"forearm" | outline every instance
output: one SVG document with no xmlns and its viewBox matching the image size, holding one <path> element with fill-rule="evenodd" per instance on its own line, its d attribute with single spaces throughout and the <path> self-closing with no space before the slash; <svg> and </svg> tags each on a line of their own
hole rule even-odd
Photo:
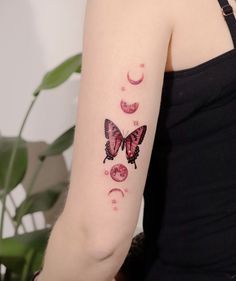
<svg viewBox="0 0 236 281">
<path fill-rule="evenodd" d="M 111 281 L 115 281 L 113 278 L 119 270 L 125 258 L 125 254 L 123 249 L 113 251 L 109 254 L 103 255 L 103 249 L 101 249 L 101 255 L 98 254 L 98 251 L 92 251 L 93 245 L 94 242 L 89 241 L 84 238 L 82 234 L 77 233 L 73 230 L 63 221 L 59 219 L 54 227 L 49 240 L 44 261 L 43 269 L 37 280 L 38 281 Z"/>
</svg>

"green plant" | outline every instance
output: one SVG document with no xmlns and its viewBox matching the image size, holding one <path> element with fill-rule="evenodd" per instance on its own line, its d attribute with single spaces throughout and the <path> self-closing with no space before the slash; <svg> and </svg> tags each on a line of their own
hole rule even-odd
<svg viewBox="0 0 236 281">
<path fill-rule="evenodd" d="M 40 84 L 33 93 L 33 99 L 28 109 L 24 118 L 17 137 L 0 137 L 0 198 L 2 206 L 0 221 L 0 266 L 4 265 L 6 269 L 4 274 L 0 274 L 0 281 L 25 281 L 30 279 L 34 271 L 41 267 L 44 252 L 51 228 L 46 228 L 42 230 L 36 230 L 29 233 L 19 234 L 18 229 L 20 225 L 24 226 L 22 222 L 23 215 L 31 214 L 37 211 L 46 211 L 53 207 L 60 195 L 68 187 L 68 182 L 60 182 L 54 186 L 48 187 L 44 192 L 32 193 L 39 173 L 46 159 L 52 156 L 61 154 L 72 145 L 74 133 L 74 127 L 70 128 L 60 136 L 41 153 L 38 156 L 39 161 L 30 181 L 29 185 L 25 188 L 26 194 L 25 200 L 17 207 L 15 216 L 11 215 L 7 207 L 6 202 L 7 198 L 14 203 L 11 193 L 24 179 L 28 166 L 28 154 L 26 142 L 22 137 L 22 133 L 29 116 L 42 91 L 57 87 L 64 83 L 72 74 L 81 72 L 81 53 L 68 59 L 44 76 Z M 3 238 L 3 227 L 5 214 L 8 214 L 15 230 L 15 236 L 8 238 Z"/>
</svg>

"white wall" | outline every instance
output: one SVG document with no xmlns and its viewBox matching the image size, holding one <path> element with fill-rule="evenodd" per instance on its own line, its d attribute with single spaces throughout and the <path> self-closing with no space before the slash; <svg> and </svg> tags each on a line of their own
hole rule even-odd
<svg viewBox="0 0 236 281">
<path fill-rule="evenodd" d="M 34 0 L 0 0 L 0 60 L 1 64 L 0 69 L 0 93 L 1 97 L 0 110 L 0 129 L 3 134 L 15 134 L 23 115 L 31 100 L 31 94 L 39 82 L 43 74 L 69 56 L 82 51 L 82 30 L 85 5 L 85 0 L 42 0 L 38 1 Z M 32 140 L 37 140 L 41 137 L 50 142 L 55 136 L 74 122 L 76 105 L 75 100 L 78 90 L 79 79 L 75 81 L 73 79 L 63 87 L 43 94 L 35 108 L 24 133 L 25 137 Z"/>
<path fill-rule="evenodd" d="M 22 120 L 24 114 L 32 98 L 31 94 L 38 84 L 43 74 L 50 69 L 68 57 L 74 54 L 82 51 L 82 40 L 83 24 L 86 0 L 0 0 L 0 102 L 0 133 L 3 135 L 15 135 Z M 55 90 L 48 91 L 43 93 L 35 107 L 23 134 L 24 138 L 30 141 L 42 140 L 48 142 L 50 142 L 75 122 L 76 100 L 79 84 L 79 77 L 73 76 L 66 84 Z M 70 166 L 71 156 L 71 150 L 65 154 L 68 167 Z M 138 232 L 141 227 L 141 213 L 140 218 Z"/>
</svg>

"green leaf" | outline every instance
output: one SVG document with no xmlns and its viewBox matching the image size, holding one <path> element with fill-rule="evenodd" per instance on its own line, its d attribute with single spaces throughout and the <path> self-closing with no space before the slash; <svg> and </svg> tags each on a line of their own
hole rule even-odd
<svg viewBox="0 0 236 281">
<path fill-rule="evenodd" d="M 12 173 L 10 178 L 10 182 L 9 186 L 8 191 L 12 190 L 15 187 L 21 182 L 26 172 L 27 168 L 27 149 L 25 141 L 21 139 L 19 142 L 17 151 L 16 152 L 16 156 L 13 165 Z M 17 140 L 17 138 L 10 138 L 0 137 L 0 189 L 5 187 L 4 186 L 8 169 L 10 159 L 13 148 L 14 145 Z"/>
<path fill-rule="evenodd" d="M 7 238 L 0 240 L 0 263 L 4 264 L 10 270 L 16 273 L 20 273 L 21 272 L 25 262 L 26 262 L 26 258 L 30 252 L 34 251 L 35 253 L 33 258 L 32 271 L 34 271 L 40 268 L 42 264 L 43 255 L 46 247 L 49 235 L 51 228 L 42 230 L 15 236 L 10 238 Z"/>
<path fill-rule="evenodd" d="M 82 63 L 76 70 L 75 72 L 77 73 L 81 73 L 82 67 Z"/>
<path fill-rule="evenodd" d="M 26 198 L 16 210 L 16 215 L 13 219 L 17 221 L 20 219 L 19 216 L 22 217 L 27 214 L 36 212 L 49 210 L 50 208 L 54 206 L 62 192 L 65 190 L 68 185 L 68 182 L 62 182 L 55 185 L 53 186 L 44 191 L 33 194 Z"/>
<path fill-rule="evenodd" d="M 75 126 L 73 126 L 55 140 L 45 151 L 39 156 L 40 160 L 44 160 L 46 157 L 51 156 L 58 155 L 62 153 L 72 145 L 73 143 L 75 128 Z"/>
<path fill-rule="evenodd" d="M 21 280 L 24 281 L 28 281 L 30 277 L 32 271 L 33 261 L 34 263 L 35 252 L 33 248 L 32 250 L 28 252 L 26 257 L 26 261 L 23 268 L 22 273 Z"/>
<path fill-rule="evenodd" d="M 34 92 L 33 95 L 36 96 L 38 95 L 40 91 L 50 89 L 57 87 L 65 82 L 72 74 L 77 72 L 77 73 L 81 71 L 82 54 L 78 54 L 71 57 L 52 70 L 47 73 L 46 74 L 43 78 L 41 83 Z"/>
</svg>

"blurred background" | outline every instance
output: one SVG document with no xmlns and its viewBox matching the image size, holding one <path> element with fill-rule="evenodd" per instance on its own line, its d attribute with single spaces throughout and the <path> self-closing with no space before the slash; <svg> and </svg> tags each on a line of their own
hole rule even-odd
<svg viewBox="0 0 236 281">
<path fill-rule="evenodd" d="M 25 113 L 32 99 L 32 93 L 38 85 L 44 74 L 72 55 L 82 52 L 82 41 L 83 25 L 86 2 L 85 0 L 8 0 L 0 0 L 0 99 L 0 134 L 6 136 L 16 136 Z M 68 81 L 58 88 L 44 92 L 39 98 L 28 120 L 22 137 L 27 140 L 29 163 L 29 168 L 23 183 L 28 181 L 35 165 L 38 152 L 75 123 L 76 109 L 80 75 L 72 75 Z M 41 171 L 36 184 L 36 191 L 43 186 L 53 184 L 69 174 L 71 163 L 72 147 L 63 153 L 63 157 L 59 156 L 48 160 Z M 37 212 L 32 215 L 23 218 L 27 231 L 44 228 L 47 223 L 53 222 L 56 216 L 49 212 L 47 220 L 41 212 Z M 25 197 L 24 190 L 21 184 L 11 193 L 18 206 Z M 4 228 L 4 238 L 14 234 L 14 230 L 6 217 Z M 143 204 L 142 206 L 138 225 L 135 233 L 142 231 Z M 54 207 L 60 211 L 64 203 L 64 197 Z M 14 207 L 11 202 L 7 201 L 9 208 L 14 215 Z M 53 167 L 48 174 L 47 166 Z M 24 233 L 23 229 L 19 227 L 19 232 Z"/>
</svg>

